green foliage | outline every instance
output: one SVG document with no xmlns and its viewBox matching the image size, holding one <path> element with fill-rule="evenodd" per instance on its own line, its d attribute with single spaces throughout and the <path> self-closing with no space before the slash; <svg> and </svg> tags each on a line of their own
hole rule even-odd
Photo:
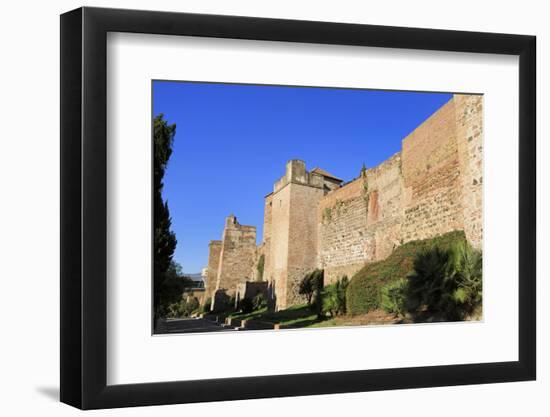
<svg viewBox="0 0 550 417">
<path fill-rule="evenodd" d="M 401 316 L 405 313 L 406 309 L 407 294 L 408 284 L 407 279 L 401 279 L 390 283 L 389 283 L 382 287 L 381 294 L 381 308 L 385 310 L 386 312 L 395 314 L 397 316 Z"/>
<path fill-rule="evenodd" d="M 182 318 L 183 316 L 184 307 L 184 303 L 185 302 L 181 301 L 180 302 L 172 303 L 167 306 L 165 313 L 164 313 L 166 317 L 173 318 Z"/>
<path fill-rule="evenodd" d="M 304 276 L 299 285 L 299 294 L 305 296 L 307 300 L 308 305 L 312 305 L 313 296 L 320 297 L 323 287 L 324 275 L 324 270 L 317 269 L 309 273 Z"/>
<path fill-rule="evenodd" d="M 171 304 L 167 307 L 166 316 L 173 318 L 181 318 L 190 316 L 191 314 L 199 309 L 199 300 L 195 297 L 193 297 L 188 300 L 181 300 L 177 302 Z"/>
<path fill-rule="evenodd" d="M 236 305 L 236 299 L 235 295 L 232 295 L 228 297 L 228 303 L 226 309 L 228 311 L 232 311 L 235 309 Z"/>
<path fill-rule="evenodd" d="M 408 311 L 415 317 L 420 319 L 428 317 L 438 320 L 451 321 L 463 320 L 469 315 L 482 303 L 482 256 L 480 252 L 473 249 L 466 243 L 459 243 L 448 249 L 433 248 L 419 254 L 414 262 L 414 272 L 410 275 L 407 296 Z"/>
<path fill-rule="evenodd" d="M 464 232 L 460 231 L 455 231 L 431 239 L 412 241 L 404 244 L 395 249 L 389 257 L 382 261 L 370 263 L 364 267 L 353 276 L 347 289 L 346 296 L 348 312 L 352 314 L 364 314 L 370 311 L 381 307 L 381 289 L 388 284 L 407 277 L 413 269 L 414 260 L 417 254 L 434 247 L 438 247 L 442 249 L 448 249 L 458 242 L 466 243 Z"/>
<path fill-rule="evenodd" d="M 342 314 L 346 314 L 347 312 L 347 303 L 346 296 L 347 288 L 349 285 L 349 280 L 348 278 L 345 274 L 341 279 L 337 281 L 337 291 L 339 308 L 339 312 Z"/>
<path fill-rule="evenodd" d="M 467 243 L 462 245 L 456 245 L 453 249 L 452 258 L 454 271 L 458 289 L 464 294 L 462 302 L 475 306 L 481 304 L 482 300 L 482 280 L 483 260 L 482 253 L 474 249 Z"/>
<path fill-rule="evenodd" d="M 202 312 L 206 313 L 210 312 L 212 303 L 212 299 L 210 296 L 204 303 L 201 309 L 202 311 Z"/>
<path fill-rule="evenodd" d="M 161 113 L 154 118 L 153 140 L 154 146 L 154 176 L 153 180 L 154 190 L 154 240 L 153 244 L 154 248 L 154 284 L 153 289 L 155 317 L 161 317 L 166 313 L 168 305 L 171 304 L 172 295 L 168 294 L 166 290 L 165 280 L 169 279 L 168 271 L 170 267 L 177 242 L 175 235 L 171 230 L 171 221 L 168 204 L 162 200 L 163 178 L 167 164 L 172 152 L 172 146 L 175 134 L 175 124 L 169 125 Z"/>
<path fill-rule="evenodd" d="M 221 313 L 231 311 L 233 310 L 235 303 L 235 297 L 229 297 L 225 291 L 216 291 L 215 296 L 214 309 L 211 311 L 214 313 Z"/>
<path fill-rule="evenodd" d="M 322 311 L 325 315 L 328 314 L 332 317 L 336 316 L 338 313 L 338 297 L 335 283 L 325 287 L 323 292 L 322 301 Z"/>
<path fill-rule="evenodd" d="M 325 221 L 330 222 L 332 219 L 332 211 L 330 207 L 326 207 L 324 210 L 323 215 L 323 221 Z"/>
<path fill-rule="evenodd" d="M 181 266 L 172 260 L 164 275 L 164 279 L 156 290 L 157 295 L 161 301 L 159 305 L 156 306 L 156 313 L 161 317 L 165 317 L 169 310 L 169 306 L 175 303 L 179 303 L 180 300 L 185 289 L 193 286 L 193 281 L 189 278 L 182 275 Z"/>
<path fill-rule="evenodd" d="M 450 274 L 450 252 L 437 247 L 427 250 L 419 254 L 414 261 L 413 272 L 409 278 L 409 288 L 408 293 L 409 311 L 414 314 L 420 313 L 425 308 L 429 314 L 440 313 L 448 308 L 451 309 L 452 297 L 453 290 L 451 289 L 452 282 Z"/>
<path fill-rule="evenodd" d="M 257 280 L 262 282 L 263 278 L 265 263 L 265 257 L 263 253 L 258 259 L 257 268 L 258 275 Z"/>
<path fill-rule="evenodd" d="M 310 274 L 306 274 L 299 284 L 299 293 L 300 295 L 304 295 L 306 297 L 307 303 L 309 306 L 311 304 L 312 298 L 314 292 L 313 287 L 313 282 L 311 278 L 311 272 Z"/>
<path fill-rule="evenodd" d="M 325 315 L 328 314 L 332 317 L 346 313 L 346 290 L 349 283 L 347 276 L 344 277 L 333 284 L 325 287 L 322 294 L 322 311 Z"/>
<path fill-rule="evenodd" d="M 196 297 L 192 297 L 186 302 L 185 307 L 185 311 L 187 315 L 189 315 L 195 312 L 199 309 L 199 301 Z"/>
<path fill-rule="evenodd" d="M 246 297 L 239 301 L 239 308 L 242 313 L 247 314 L 253 311 L 254 311 L 254 304 L 251 298 Z"/>
<path fill-rule="evenodd" d="M 313 290 L 313 306 L 318 318 L 321 319 L 323 316 L 323 310 L 322 295 L 324 284 L 324 270 L 316 269 L 311 273 L 312 286 Z"/>
<path fill-rule="evenodd" d="M 253 305 L 253 310 L 256 311 L 263 309 L 267 307 L 267 299 L 264 295 L 264 294 L 260 292 L 252 299 Z"/>
<path fill-rule="evenodd" d="M 319 318 L 317 317 L 316 313 L 311 311 L 311 306 L 305 304 L 295 305 L 284 310 L 280 310 L 276 312 L 270 311 L 266 308 L 246 314 L 242 313 L 234 313 L 229 316 L 243 320 L 248 319 L 280 324 L 284 328 L 296 328 L 307 327 L 319 322 Z"/>
</svg>

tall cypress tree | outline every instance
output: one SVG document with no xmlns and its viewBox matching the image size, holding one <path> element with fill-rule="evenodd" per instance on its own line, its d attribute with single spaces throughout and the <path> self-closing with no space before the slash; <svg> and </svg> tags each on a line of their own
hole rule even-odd
<svg viewBox="0 0 550 417">
<path fill-rule="evenodd" d="M 155 317 L 161 316 L 162 302 L 162 286 L 167 277 L 167 273 L 171 263 L 177 242 L 175 234 L 171 230 L 171 220 L 168 205 L 162 198 L 163 180 L 167 164 L 172 153 L 172 146 L 176 129 L 176 124 L 169 125 L 162 113 L 154 118 L 154 130 L 153 134 L 154 148 L 154 251 L 154 307 Z"/>
</svg>

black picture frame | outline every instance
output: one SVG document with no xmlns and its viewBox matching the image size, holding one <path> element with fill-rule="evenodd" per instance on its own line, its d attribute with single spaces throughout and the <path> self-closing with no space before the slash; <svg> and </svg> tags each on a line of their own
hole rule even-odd
<svg viewBox="0 0 550 417">
<path fill-rule="evenodd" d="M 531 36 L 304 21 L 83 7 L 61 15 L 61 310 L 61 401 L 82 409 L 89 409 L 353 392 L 534 380 L 536 376 L 536 162 L 536 38 Z M 328 44 L 514 55 L 519 56 L 519 291 L 519 361 L 506 362 L 264 376 L 107 386 L 107 287 L 106 283 L 107 207 L 107 177 L 106 42 L 108 32 L 120 32 Z"/>
</svg>

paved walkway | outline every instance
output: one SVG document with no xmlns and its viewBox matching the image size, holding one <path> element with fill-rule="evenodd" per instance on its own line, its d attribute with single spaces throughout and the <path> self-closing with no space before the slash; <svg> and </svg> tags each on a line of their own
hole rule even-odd
<svg viewBox="0 0 550 417">
<path fill-rule="evenodd" d="M 168 319 L 162 327 L 163 328 L 155 333 L 185 333 L 206 332 L 229 331 L 235 331 L 234 327 L 224 327 L 217 323 L 206 319 L 198 318 L 185 318 L 181 319 Z"/>
</svg>

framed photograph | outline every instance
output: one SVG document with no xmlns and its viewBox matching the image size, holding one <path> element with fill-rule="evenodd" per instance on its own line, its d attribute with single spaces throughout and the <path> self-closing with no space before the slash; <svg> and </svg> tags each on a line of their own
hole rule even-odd
<svg viewBox="0 0 550 417">
<path fill-rule="evenodd" d="M 61 15 L 61 401 L 83 409 L 105 408 L 534 380 L 536 375 L 535 37 L 531 36 L 85 7 Z"/>
</svg>

